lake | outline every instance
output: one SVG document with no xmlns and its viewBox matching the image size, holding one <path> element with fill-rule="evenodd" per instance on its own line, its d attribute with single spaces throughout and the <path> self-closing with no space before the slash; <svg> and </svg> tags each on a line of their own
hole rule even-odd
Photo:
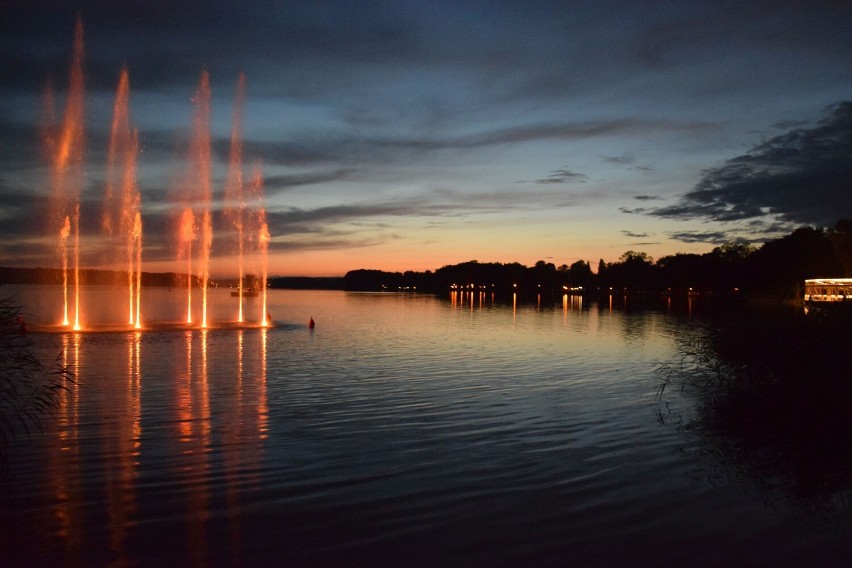
<svg viewBox="0 0 852 568">
<path fill-rule="evenodd" d="M 47 361 L 59 357 L 77 376 L 42 432 L 18 437 L 6 456 L 0 483 L 0 564 L 69 566 L 234 565 L 611 566 L 846 565 L 852 548 L 852 492 L 849 487 L 804 491 L 780 469 L 769 472 L 727 452 L 721 436 L 690 425 L 701 409 L 700 393 L 669 388 L 659 400 L 660 363 L 678 360 L 676 338 L 701 330 L 701 319 L 689 310 L 662 306 L 643 309 L 566 297 L 550 303 L 499 302 L 484 294 L 449 296 L 273 290 L 268 301 L 274 328 L 186 330 L 155 326 L 142 332 L 31 333 L 37 350 Z M 4 289 L 26 305 L 30 327 L 58 320 L 61 290 L 54 288 Z M 185 293 L 178 290 L 145 289 L 142 320 L 178 320 Z M 106 306 L 122 304 L 120 288 L 85 288 L 90 323 L 110 318 Z M 226 290 L 213 290 L 210 303 L 217 318 L 231 318 L 236 306 Z M 258 299 L 246 299 L 248 315 L 258 315 Z"/>
</svg>

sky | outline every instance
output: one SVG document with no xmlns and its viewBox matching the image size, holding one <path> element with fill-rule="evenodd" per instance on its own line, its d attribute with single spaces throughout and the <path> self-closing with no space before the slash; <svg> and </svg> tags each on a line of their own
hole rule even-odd
<svg viewBox="0 0 852 568">
<path fill-rule="evenodd" d="M 572 264 L 578 260 L 612 262 L 631 249 L 657 258 L 678 252 L 704 253 L 727 242 L 763 243 L 803 225 L 826 227 L 852 215 L 852 5 L 841 1 L 623 2 L 262 1 L 106 1 L 5 0 L 0 8 L 0 266 L 61 266 L 56 225 L 51 219 L 51 156 L 46 156 L 44 130 L 48 84 L 60 121 L 66 104 L 76 21 L 79 16 L 84 35 L 85 147 L 80 206 L 81 266 L 113 267 L 112 245 L 100 228 L 113 106 L 122 65 L 130 72 L 130 119 L 139 136 L 135 178 L 141 198 L 144 271 L 179 270 L 176 221 L 192 171 L 189 157 L 201 73 L 210 74 L 213 240 L 213 274 L 235 274 L 234 231 L 222 214 L 238 76 L 246 77 L 241 137 L 245 178 L 261 168 L 270 236 L 269 269 L 273 275 L 338 276 L 357 268 L 425 271 L 464 261 Z"/>
</svg>

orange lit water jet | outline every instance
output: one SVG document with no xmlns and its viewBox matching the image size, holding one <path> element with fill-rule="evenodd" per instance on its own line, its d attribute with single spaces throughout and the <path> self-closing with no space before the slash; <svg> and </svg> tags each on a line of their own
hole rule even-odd
<svg viewBox="0 0 852 568">
<path fill-rule="evenodd" d="M 141 213 L 137 210 L 135 213 L 132 235 L 133 239 L 132 247 L 136 255 L 136 292 L 135 296 L 136 302 L 136 308 L 134 326 L 137 330 L 141 328 L 141 268 L 142 246 L 142 228 Z"/>
<path fill-rule="evenodd" d="M 127 110 L 127 100 L 129 96 L 129 78 L 125 66 L 120 75 L 114 105 L 109 144 L 107 162 L 106 179 L 104 189 L 103 209 L 101 223 L 103 230 L 107 236 L 112 236 L 115 222 L 113 218 L 116 213 L 114 201 L 115 187 L 119 158 L 123 151 L 119 146 L 126 142 L 125 134 L 129 128 L 129 116 Z"/>
<path fill-rule="evenodd" d="M 59 232 L 60 243 L 59 247 L 62 260 L 63 274 L 63 298 L 64 312 L 62 325 L 69 326 L 68 307 L 68 260 L 67 241 L 71 230 L 70 219 L 67 215 L 64 220 L 64 223 Z"/>
<path fill-rule="evenodd" d="M 225 216 L 230 222 L 235 232 L 236 245 L 238 260 L 238 322 L 244 322 L 243 303 L 244 305 L 244 217 L 245 201 L 243 193 L 242 156 L 242 120 L 245 91 L 245 75 L 240 73 L 237 83 L 232 119 L 231 142 L 228 174 L 225 189 Z"/>
<path fill-rule="evenodd" d="M 259 235 L 260 250 L 262 262 L 262 280 L 261 284 L 262 288 L 262 324 L 265 328 L 271 324 L 269 320 L 267 298 L 267 293 L 268 265 L 267 260 L 268 244 L 270 240 L 270 235 L 267 224 L 265 220 L 265 209 L 262 209 L 263 215 L 263 219 Z"/>
<path fill-rule="evenodd" d="M 192 324 L 192 283 L 193 279 L 192 266 L 192 242 L 196 239 L 195 218 L 193 211 L 187 207 L 182 212 L 179 230 L 179 258 L 185 255 L 186 263 L 187 301 L 187 307 L 186 324 Z"/>
<path fill-rule="evenodd" d="M 68 274 L 68 238 L 72 237 L 74 282 L 74 299 L 75 311 L 73 328 L 77 330 L 81 329 L 80 307 L 79 248 L 80 195 L 82 190 L 84 172 L 83 161 L 85 141 L 83 128 L 84 102 L 83 55 L 84 50 L 82 21 L 77 19 L 69 79 L 69 89 L 61 127 L 54 151 L 52 164 L 53 180 L 53 199 L 60 225 L 59 232 L 59 246 L 63 264 L 64 306 L 63 325 L 69 325 Z"/>
<path fill-rule="evenodd" d="M 138 149 L 137 138 L 134 131 L 128 148 L 126 161 L 123 200 L 127 207 L 123 208 L 122 221 L 122 230 L 126 237 L 126 252 L 129 298 L 129 323 L 139 328 L 141 324 L 141 264 L 142 242 L 142 221 L 140 207 L 140 198 L 136 183 L 135 166 Z"/>
<path fill-rule="evenodd" d="M 103 205 L 102 226 L 108 237 L 118 239 L 125 253 L 123 261 L 126 266 L 128 294 L 128 323 L 138 328 L 141 326 L 140 308 L 141 284 L 141 254 L 142 240 L 141 201 L 136 179 L 136 164 L 138 153 L 138 137 L 136 131 L 131 128 L 129 105 L 130 90 L 128 69 L 124 67 L 121 71 L 114 106 L 108 156 L 107 173 Z M 120 199 L 115 199 L 116 187 L 120 187 Z"/>
<path fill-rule="evenodd" d="M 264 190 L 262 170 L 260 166 L 256 166 L 252 186 L 252 196 L 255 202 L 256 210 L 255 214 L 257 231 L 257 250 L 261 266 L 261 288 L 262 300 L 261 325 L 265 327 L 271 324 L 268 314 L 267 293 L 268 267 L 268 248 L 270 240 L 270 235 L 267 222 L 266 211 L 263 203 L 264 199 Z"/>
<path fill-rule="evenodd" d="M 73 329 L 77 331 L 81 330 L 80 315 L 80 288 L 79 265 L 79 226 L 80 214 L 79 191 L 78 188 L 77 201 L 74 210 L 74 220 L 73 224 L 74 228 L 74 283 L 75 309 L 75 319 Z"/>
<path fill-rule="evenodd" d="M 204 71 L 201 75 L 199 86 L 195 98 L 196 109 L 191 147 L 191 154 L 193 179 L 196 180 L 196 195 L 199 205 L 200 233 L 199 265 L 198 270 L 201 281 L 202 306 L 201 327 L 205 329 L 208 325 L 207 315 L 208 301 L 208 288 L 210 277 L 210 260 L 213 238 L 211 207 L 212 199 L 211 166 L 210 103 L 210 89 L 208 72 Z"/>
</svg>

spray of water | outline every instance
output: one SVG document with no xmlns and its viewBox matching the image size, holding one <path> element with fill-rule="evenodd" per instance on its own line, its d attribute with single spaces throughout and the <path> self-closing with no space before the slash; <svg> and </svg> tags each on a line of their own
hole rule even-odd
<svg viewBox="0 0 852 568">
<path fill-rule="evenodd" d="M 196 196 L 199 209 L 197 215 L 200 219 L 200 241 L 198 274 L 201 280 L 202 308 L 201 328 L 208 328 L 208 287 L 210 279 L 210 261 L 213 239 L 213 233 L 211 209 L 212 199 L 211 168 L 210 105 L 210 94 L 209 75 L 205 70 L 201 75 L 199 86 L 195 98 L 196 107 L 191 150 L 193 177 L 196 183 Z"/>
<path fill-rule="evenodd" d="M 267 299 L 268 281 L 268 272 L 267 255 L 270 238 L 270 234 L 268 228 L 265 218 L 265 209 L 262 209 L 262 220 L 258 237 L 262 266 L 262 324 L 265 328 L 271 324 L 269 320 Z"/>
<path fill-rule="evenodd" d="M 134 326 L 137 330 L 141 328 L 141 290 L 142 274 L 141 269 L 142 247 L 142 224 L 141 213 L 137 210 L 135 213 L 132 235 L 133 244 L 132 248 L 135 250 L 136 258 L 136 292 L 135 296 L 136 302 L 136 308 Z"/>
<path fill-rule="evenodd" d="M 262 310 L 261 315 L 261 324 L 264 328 L 270 325 L 267 300 L 268 278 L 268 250 L 270 238 L 264 201 L 264 183 L 262 169 L 258 164 L 255 168 L 251 190 L 255 208 L 254 220 L 257 248 L 261 269 Z"/>
<path fill-rule="evenodd" d="M 74 296 L 75 311 L 73 328 L 77 330 L 81 329 L 80 308 L 80 289 L 79 256 L 80 238 L 79 231 L 80 209 L 80 199 L 83 183 L 83 162 L 85 141 L 83 120 L 84 112 L 84 93 L 83 56 L 84 50 L 82 21 L 78 19 L 75 28 L 75 34 L 69 80 L 69 88 L 62 122 L 53 151 L 52 169 L 53 173 L 53 198 L 55 210 L 60 221 L 59 234 L 59 247 L 63 265 L 64 301 L 63 325 L 69 325 L 68 274 L 68 239 L 72 236 L 71 243 L 73 250 Z"/>
<path fill-rule="evenodd" d="M 70 217 L 65 216 L 64 223 L 59 232 L 59 247 L 62 261 L 64 312 L 62 326 L 69 326 L 68 305 L 68 258 L 67 241 L 71 231 Z"/>
<path fill-rule="evenodd" d="M 195 223 L 195 217 L 192 209 L 187 207 L 183 209 L 178 233 L 179 243 L 179 257 L 185 257 L 186 265 L 187 299 L 187 307 L 186 324 L 192 324 L 192 283 L 193 279 L 192 264 L 192 243 L 197 237 Z"/>
<path fill-rule="evenodd" d="M 234 231 L 235 245 L 238 261 L 238 322 L 244 322 L 243 308 L 244 304 L 244 221 L 245 201 L 243 193 L 242 153 L 242 121 L 245 91 L 245 76 L 241 72 L 239 76 L 236 89 L 232 119 L 231 142 L 228 173 L 225 190 L 225 216 L 229 221 Z"/>
<path fill-rule="evenodd" d="M 124 251 L 122 262 L 125 266 L 128 292 L 128 324 L 139 327 L 141 319 L 139 312 L 141 305 L 139 298 L 141 294 L 141 279 L 137 273 L 140 269 L 142 240 L 141 213 L 141 201 L 136 179 L 136 164 L 138 153 L 138 135 L 131 127 L 129 104 L 130 93 L 129 74 L 125 66 L 121 71 L 114 105 L 109 146 L 101 225 L 107 237 L 118 244 L 114 249 Z"/>
</svg>

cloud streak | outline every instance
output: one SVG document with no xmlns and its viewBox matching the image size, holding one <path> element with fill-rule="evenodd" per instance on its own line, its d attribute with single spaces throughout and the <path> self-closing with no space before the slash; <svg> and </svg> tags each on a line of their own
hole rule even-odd
<svg viewBox="0 0 852 568">
<path fill-rule="evenodd" d="M 552 184 L 575 183 L 581 183 L 585 182 L 589 179 L 587 175 L 562 168 L 554 171 L 548 176 L 534 180 L 534 183 L 541 184 Z"/>
<path fill-rule="evenodd" d="M 453 149 L 474 148 L 502 144 L 514 144 L 542 140 L 581 140 L 600 137 L 619 136 L 636 136 L 645 135 L 651 132 L 670 132 L 679 133 L 702 132 L 717 128 L 712 122 L 700 121 L 680 121 L 665 119 L 658 120 L 631 118 L 618 118 L 598 121 L 530 124 L 494 129 L 470 135 L 423 138 L 377 138 L 369 142 L 376 146 L 391 146 L 411 148 L 422 150 Z"/>
<path fill-rule="evenodd" d="M 611 156 L 605 155 L 601 156 L 601 160 L 606 164 L 616 166 L 622 166 L 633 170 L 644 171 L 653 171 L 653 168 L 649 165 L 643 165 L 637 164 L 636 158 L 631 155 L 624 154 L 619 156 Z"/>
<path fill-rule="evenodd" d="M 346 178 L 356 170 L 352 168 L 343 168 L 332 171 L 296 174 L 278 175 L 269 176 L 264 178 L 264 186 L 268 191 L 273 192 L 276 190 L 283 191 L 301 186 L 318 184 L 341 180 Z"/>
</svg>

